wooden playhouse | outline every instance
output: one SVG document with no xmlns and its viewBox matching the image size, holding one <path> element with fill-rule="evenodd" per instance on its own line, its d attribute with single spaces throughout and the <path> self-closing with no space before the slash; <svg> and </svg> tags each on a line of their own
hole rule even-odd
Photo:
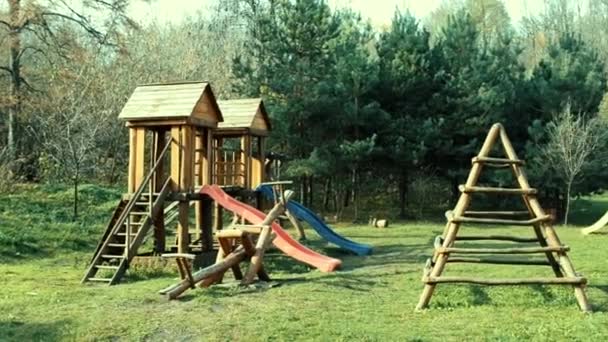
<svg viewBox="0 0 608 342">
<path fill-rule="evenodd" d="M 251 198 L 252 189 L 264 180 L 264 140 L 270 129 L 270 124 L 261 99 L 225 101 L 220 109 L 209 82 L 187 82 L 181 83 L 143 85 L 136 88 L 119 115 L 119 119 L 124 120 L 129 131 L 129 158 L 127 191 L 118 204 L 93 256 L 82 281 L 96 281 L 114 284 L 120 280 L 134 258 L 142 254 L 158 256 L 168 251 L 180 253 L 200 253 L 213 251 L 213 215 L 221 222 L 221 210 L 213 210 L 212 200 L 198 191 L 204 184 L 222 184 L 231 194 Z M 224 144 L 231 139 L 239 141 L 238 145 L 231 150 Z"/>
</svg>

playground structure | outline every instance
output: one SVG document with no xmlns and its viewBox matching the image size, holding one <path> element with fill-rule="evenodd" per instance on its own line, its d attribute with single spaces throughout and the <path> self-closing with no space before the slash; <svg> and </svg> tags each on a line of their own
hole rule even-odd
<svg viewBox="0 0 608 342">
<path fill-rule="evenodd" d="M 190 273 L 192 260 L 218 249 L 216 261 L 220 261 L 220 253 L 227 258 L 233 252 L 239 254 L 238 263 L 249 257 L 258 260 L 251 253 L 250 243 L 259 235 L 264 244 L 255 248 L 256 253 L 267 249 L 269 233 L 264 233 L 264 226 L 269 226 L 273 236 L 272 243 L 280 250 L 291 257 L 328 273 L 340 267 L 341 261 L 317 253 L 300 244 L 272 220 L 264 223 L 265 214 L 241 201 L 249 202 L 260 208 L 261 194 L 255 188 L 283 186 L 284 182 L 264 183 L 271 163 L 267 162 L 264 144 L 271 127 L 263 102 L 259 99 L 234 100 L 217 103 L 210 84 L 203 82 L 182 83 L 145 85 L 137 87 L 119 115 L 129 129 L 129 150 L 128 191 L 119 202 L 86 270 L 82 282 L 103 282 L 110 285 L 118 283 L 134 259 L 146 256 L 158 258 L 162 255 L 176 258 L 182 278 L 192 280 L 199 276 Z M 322 235 L 343 243 L 342 247 L 366 255 L 370 246 L 349 247 L 326 225 Z M 235 220 L 226 232 L 222 221 L 223 209 L 232 212 Z M 275 209 L 293 206 L 292 202 L 282 203 L 276 196 Z M 169 241 L 172 225 L 176 226 L 174 240 Z M 220 278 L 205 281 L 212 283 L 220 281 Z M 245 222 L 253 223 L 256 227 L 246 226 Z M 151 251 L 143 251 L 150 245 Z M 236 273 L 236 264 L 231 266 Z"/>
<path fill-rule="evenodd" d="M 590 226 L 582 229 L 581 231 L 584 235 L 588 235 L 593 233 L 597 233 L 600 230 L 604 228 L 608 225 L 608 212 L 606 212 L 600 219 Z"/>
<path fill-rule="evenodd" d="M 461 194 L 454 210 L 446 212 L 447 224 L 442 235 L 435 238 L 433 257 L 428 260 L 423 272 L 423 281 L 425 285 L 416 309 L 427 308 L 437 283 L 468 283 L 488 285 L 556 284 L 573 286 L 575 295 L 581 310 L 587 312 L 592 311 L 584 290 L 586 279 L 575 272 L 573 265 L 567 254 L 569 247 L 562 244 L 552 224 L 552 217 L 544 212 L 536 197 L 537 190 L 530 187 L 523 169 L 524 161 L 519 160 L 502 124 L 494 124 L 490 130 L 478 155 L 472 159 L 472 167 L 465 185 L 459 187 Z M 542 265 L 551 266 L 556 278 L 487 279 L 474 277 L 441 276 L 447 263 L 458 263 L 456 262 L 519 265 Z M 476 194 L 501 195 L 516 195 L 522 197 L 526 210 L 522 211 L 469 211 L 472 196 Z M 519 226 L 532 226 L 535 234 L 533 238 L 488 235 L 484 236 L 459 236 L 460 225 L 464 223 Z M 478 185 L 478 181 L 484 167 L 510 168 L 519 187 L 513 188 L 504 188 Z M 488 241 L 488 240 L 538 244 L 538 247 L 491 248 L 472 248 L 455 246 L 456 241 Z M 545 260 L 517 259 L 490 259 L 477 256 L 489 254 L 516 254 L 520 255 L 545 254 Z M 493 147 L 499 138 L 506 156 L 499 158 L 490 156 Z M 464 253 L 467 257 L 453 256 Z"/>
</svg>

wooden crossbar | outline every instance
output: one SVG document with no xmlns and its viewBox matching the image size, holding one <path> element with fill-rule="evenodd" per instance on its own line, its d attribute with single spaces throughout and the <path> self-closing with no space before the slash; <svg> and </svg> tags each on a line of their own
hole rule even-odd
<svg viewBox="0 0 608 342">
<path fill-rule="evenodd" d="M 494 194 L 515 195 L 533 195 L 537 194 L 537 190 L 532 188 L 527 189 L 517 188 L 509 188 L 493 187 L 471 186 L 459 185 L 459 191 L 463 193 L 490 193 Z"/>
<path fill-rule="evenodd" d="M 473 164 L 478 163 L 485 164 L 483 163 L 498 164 L 504 164 L 519 165 L 523 165 L 526 163 L 522 160 L 516 159 L 515 160 L 506 158 L 484 157 L 477 156 L 471 159 Z"/>
<path fill-rule="evenodd" d="M 579 285 L 587 284 L 586 278 L 580 277 L 554 278 L 501 278 L 489 279 L 470 277 L 458 277 L 454 276 L 448 277 L 435 277 L 429 276 L 423 278 L 423 282 L 428 284 L 447 283 L 469 283 L 485 285 L 519 285 L 542 284 L 555 284 L 562 285 L 566 284 Z"/>
<path fill-rule="evenodd" d="M 490 224 L 508 225 L 521 226 L 529 226 L 543 222 L 548 222 L 553 219 L 551 215 L 547 215 L 540 217 L 524 220 L 501 219 L 493 218 L 481 218 L 461 216 L 453 216 L 448 219 L 451 221 L 459 223 L 467 223 Z"/>
<path fill-rule="evenodd" d="M 551 264 L 546 260 L 528 260 L 520 259 L 522 260 L 514 259 L 504 259 L 482 258 L 460 257 L 451 257 L 446 261 L 449 263 L 471 263 L 490 264 L 513 265 L 518 265 L 541 266 L 550 266 Z"/>
<path fill-rule="evenodd" d="M 464 235 L 462 236 L 457 236 L 454 240 L 469 241 L 494 240 L 499 241 L 507 241 L 525 243 L 538 243 L 540 239 L 536 238 L 527 238 L 507 236 L 497 235 L 480 236 L 470 235 L 468 236 Z"/>
<path fill-rule="evenodd" d="M 466 248 L 444 247 L 440 247 L 436 249 L 436 253 L 443 254 L 451 253 L 474 254 L 530 254 L 552 252 L 565 252 L 571 249 L 567 246 L 561 246 L 557 247 L 529 247 L 507 248 Z"/>
<path fill-rule="evenodd" d="M 530 212 L 526 210 L 527 211 L 470 211 L 468 210 L 464 212 L 465 215 L 486 216 L 515 216 L 530 215 Z"/>
</svg>

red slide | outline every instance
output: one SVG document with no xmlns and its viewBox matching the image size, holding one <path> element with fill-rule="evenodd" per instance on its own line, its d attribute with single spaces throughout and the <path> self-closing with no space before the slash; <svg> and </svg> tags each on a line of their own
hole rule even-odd
<svg viewBox="0 0 608 342">
<path fill-rule="evenodd" d="M 323 272 L 331 272 L 338 268 L 341 264 L 340 260 L 319 254 L 302 245 L 295 240 L 284 230 L 276 223 L 272 223 L 271 228 L 276 235 L 273 244 L 285 254 L 297 260 L 315 267 Z M 253 224 L 261 224 L 266 215 L 262 212 L 235 199 L 227 194 L 218 185 L 206 185 L 201 188 L 200 192 L 209 196 L 221 206 L 226 209 L 237 214 Z"/>
</svg>

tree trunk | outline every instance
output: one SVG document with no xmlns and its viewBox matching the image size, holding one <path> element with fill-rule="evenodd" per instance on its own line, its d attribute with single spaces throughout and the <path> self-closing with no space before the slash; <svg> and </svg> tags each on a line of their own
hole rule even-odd
<svg viewBox="0 0 608 342">
<path fill-rule="evenodd" d="M 20 61 L 19 56 L 21 52 L 21 38 L 19 29 L 21 13 L 21 0 L 9 0 L 9 7 L 10 26 L 9 37 L 9 46 L 11 81 L 9 92 L 11 97 L 8 110 L 7 127 L 8 131 L 7 138 L 7 147 L 10 159 L 15 160 L 17 153 L 15 143 L 15 125 L 16 117 L 19 116 L 21 108 L 21 96 L 20 92 L 21 88 Z"/>
<path fill-rule="evenodd" d="M 352 194 L 354 209 L 354 215 L 353 222 L 357 222 L 358 220 L 359 199 L 358 186 L 358 171 L 355 167 L 352 172 Z"/>
<path fill-rule="evenodd" d="M 570 208 L 570 201 L 571 189 L 573 181 L 571 180 L 567 182 L 566 196 L 565 203 L 566 203 L 565 207 L 564 218 L 564 225 L 568 225 L 568 221 Z"/>
<path fill-rule="evenodd" d="M 314 200 L 314 195 L 313 180 L 313 176 L 308 176 L 307 179 L 308 177 L 307 186 L 308 184 L 307 190 L 308 188 L 308 202 L 307 207 L 312 208 Z"/>
<path fill-rule="evenodd" d="M 78 170 L 74 176 L 73 181 L 74 188 L 73 191 L 74 191 L 73 196 L 74 201 L 73 206 L 73 221 L 76 221 L 78 216 L 78 193 L 79 177 Z"/>
<path fill-rule="evenodd" d="M 325 181 L 323 199 L 323 209 L 326 213 L 329 209 L 329 203 L 331 187 L 331 179 L 329 176 Z"/>
<path fill-rule="evenodd" d="M 400 175 L 399 184 L 399 211 L 400 209 L 399 216 L 401 218 L 406 218 L 406 205 L 408 185 L 408 176 L 407 171 L 402 171 Z"/>
</svg>

